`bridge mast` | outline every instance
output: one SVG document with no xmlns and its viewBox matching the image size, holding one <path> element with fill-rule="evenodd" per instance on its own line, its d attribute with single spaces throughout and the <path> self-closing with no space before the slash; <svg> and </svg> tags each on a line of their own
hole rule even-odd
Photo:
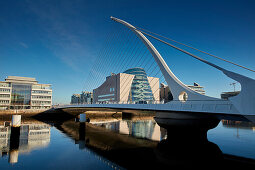
<svg viewBox="0 0 255 170">
<path fill-rule="evenodd" d="M 144 36 L 142 32 L 137 29 L 132 25 L 122 20 L 112 17 L 111 18 L 111 19 L 124 25 L 130 29 L 132 31 L 140 38 L 152 55 L 157 63 L 172 93 L 173 97 L 174 100 L 178 100 L 182 99 L 180 97 L 181 94 L 185 94 L 188 96 L 188 100 L 219 100 L 219 99 L 206 96 L 196 92 L 189 88 L 176 77 L 172 72 L 166 63 L 163 58 L 157 50 L 149 40 Z"/>
<path fill-rule="evenodd" d="M 124 21 L 117 18 L 111 17 L 111 19 L 122 24 L 127 27 L 137 35 L 142 41 L 146 46 L 154 58 L 158 65 L 173 95 L 173 100 L 180 100 L 180 102 L 186 102 L 186 100 L 182 100 L 184 99 L 179 97 L 185 93 L 187 102 L 191 101 L 198 101 L 202 103 L 206 101 L 212 101 L 223 101 L 219 99 L 200 94 L 194 91 L 189 88 L 178 79 L 172 72 L 160 54 L 157 50 L 152 44 L 142 33 L 142 32 L 137 29 L 132 25 Z M 227 76 L 239 82 L 242 86 L 242 90 L 239 95 L 229 98 L 232 103 L 238 110 L 241 114 L 246 115 L 254 115 L 255 111 L 255 103 L 254 105 L 255 97 L 255 80 L 245 76 L 229 71 L 207 61 L 195 56 L 191 54 L 191 56 L 223 72 Z M 170 46 L 183 52 L 184 51 L 176 47 Z M 189 55 L 191 53 L 184 52 Z"/>
</svg>

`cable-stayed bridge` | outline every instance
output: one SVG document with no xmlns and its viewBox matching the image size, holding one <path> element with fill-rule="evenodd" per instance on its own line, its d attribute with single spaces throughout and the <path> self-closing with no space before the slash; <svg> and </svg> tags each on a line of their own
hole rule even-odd
<svg viewBox="0 0 255 170">
<path fill-rule="evenodd" d="M 106 93 L 104 96 L 113 96 L 118 93 L 119 95 L 124 94 L 128 97 L 124 100 L 116 100 L 116 97 L 112 97 L 110 101 L 95 101 L 91 104 L 70 105 L 58 106 L 57 109 L 72 108 L 82 108 L 104 110 L 145 110 L 156 111 L 156 121 L 162 123 L 166 123 L 173 118 L 186 118 L 202 117 L 202 115 L 215 115 L 226 116 L 230 115 L 250 119 L 254 119 L 255 111 L 255 80 L 237 73 L 228 70 L 213 63 L 199 57 L 168 42 L 171 41 L 223 61 L 253 72 L 255 71 L 246 67 L 221 58 L 211 54 L 187 45 L 151 32 L 141 28 L 132 25 L 122 20 L 112 17 L 111 18 L 112 20 L 124 25 L 122 32 L 109 36 L 106 43 L 106 48 L 100 52 L 98 61 L 92 69 L 88 81 L 88 85 L 87 89 L 94 89 L 100 85 L 105 76 L 104 73 L 113 72 L 114 68 L 118 67 L 119 70 L 123 70 L 130 68 L 135 64 L 136 68 L 142 68 L 147 67 L 149 74 L 156 74 L 154 77 L 148 78 L 148 82 L 145 82 L 150 85 L 150 89 L 146 89 L 151 93 L 153 90 L 152 100 L 137 102 L 131 101 L 132 97 L 131 89 L 134 88 L 131 80 L 135 80 L 134 76 L 125 75 L 123 71 L 122 79 L 116 79 L 116 81 L 120 81 L 121 91 L 116 92 L 115 88 L 111 88 L 109 83 L 105 83 L 101 85 L 107 92 L 110 88 L 111 95 Z M 237 96 L 231 97 L 227 100 L 220 99 L 215 97 L 211 97 L 200 93 L 190 88 L 177 78 L 170 69 L 158 50 L 155 47 L 149 39 L 149 37 L 165 45 L 181 52 L 217 70 L 222 72 L 226 76 L 240 83 L 242 89 Z M 167 102 L 160 101 L 156 99 L 155 94 L 159 92 L 159 88 L 153 91 L 154 87 L 158 84 L 157 81 L 154 81 L 156 77 L 160 77 L 160 81 L 168 85 L 174 100 Z M 150 61 L 148 56 L 152 56 L 153 60 L 150 64 Z M 132 41 L 132 36 L 139 41 Z M 111 39 L 118 39 L 113 44 Z M 122 34 L 128 30 L 129 30 L 129 34 Z M 103 65 L 108 66 L 104 68 L 100 66 Z M 188 113 L 183 116 L 182 112 Z M 126 41 L 117 41 L 121 39 Z M 161 38 L 167 39 L 163 41 Z M 118 60 L 119 57 L 123 60 Z M 141 48 L 145 49 L 147 50 L 141 50 Z M 98 80 L 95 79 L 99 76 Z"/>
</svg>

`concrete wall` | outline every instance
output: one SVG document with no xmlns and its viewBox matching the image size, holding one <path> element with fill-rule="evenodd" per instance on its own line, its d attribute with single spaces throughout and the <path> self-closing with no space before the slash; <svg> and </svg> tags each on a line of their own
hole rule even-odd
<svg viewBox="0 0 255 170">
<path fill-rule="evenodd" d="M 131 89 L 131 85 L 133 80 L 135 76 L 135 75 L 128 74 L 122 73 L 120 73 L 120 100 L 118 101 L 122 102 L 126 102 L 128 101 L 128 97 Z"/>
<path fill-rule="evenodd" d="M 150 83 L 151 88 L 154 98 L 155 101 L 159 101 L 160 100 L 160 96 L 159 93 L 160 95 L 159 84 L 159 78 L 152 77 L 148 77 L 149 85 Z"/>
</svg>

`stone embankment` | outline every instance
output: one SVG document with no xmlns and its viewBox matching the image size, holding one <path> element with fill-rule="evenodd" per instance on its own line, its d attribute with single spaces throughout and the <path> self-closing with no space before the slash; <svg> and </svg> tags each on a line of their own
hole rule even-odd
<svg viewBox="0 0 255 170">
<path fill-rule="evenodd" d="M 29 117 L 32 116 L 36 115 L 40 113 L 42 113 L 48 110 L 49 109 L 22 109 L 20 110 L 0 110 L 0 116 L 7 116 L 19 114 L 20 115 Z"/>
</svg>

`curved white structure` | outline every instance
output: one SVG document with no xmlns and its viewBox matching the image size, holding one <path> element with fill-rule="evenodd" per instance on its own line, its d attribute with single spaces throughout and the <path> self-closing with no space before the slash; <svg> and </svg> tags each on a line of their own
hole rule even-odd
<svg viewBox="0 0 255 170">
<path fill-rule="evenodd" d="M 173 46 L 169 44 L 171 46 L 219 70 L 229 77 L 239 82 L 242 86 L 242 90 L 239 95 L 229 98 L 229 100 L 224 100 L 207 96 L 196 92 L 189 88 L 178 79 L 172 72 L 160 54 L 148 39 L 143 35 L 141 31 L 137 30 L 134 26 L 122 20 L 112 17 L 111 19 L 122 24 L 126 26 L 136 34 L 142 41 L 146 46 L 154 58 L 158 65 L 173 95 L 174 100 L 169 102 L 165 104 L 130 104 L 126 103 L 106 104 L 96 104 L 76 105 L 72 105 L 62 106 L 56 107 L 56 109 L 73 108 L 102 109 L 125 110 L 151 110 L 156 111 L 156 121 L 160 124 L 168 124 L 169 119 L 185 119 L 190 120 L 200 118 L 204 115 L 212 114 L 221 118 L 223 116 L 234 115 L 239 117 L 240 115 L 245 117 L 250 120 L 255 121 L 255 80 L 233 72 L 229 71 L 209 62 L 191 54 L 177 47 Z M 209 113 L 207 114 L 194 114 L 196 113 Z M 180 112 L 185 112 L 185 114 L 180 114 Z M 170 110 L 171 114 L 168 114 Z"/>
<path fill-rule="evenodd" d="M 148 39 L 143 35 L 141 31 L 137 30 L 134 26 L 122 20 L 112 17 L 111 19 L 122 24 L 126 26 L 136 34 L 142 41 L 146 46 L 154 58 L 158 65 L 165 79 L 168 84 L 173 96 L 174 101 L 165 104 L 169 106 L 169 110 L 178 111 L 204 112 L 217 113 L 237 114 L 246 115 L 255 115 L 255 80 L 233 72 L 229 71 L 207 61 L 199 58 L 187 52 L 184 52 L 203 62 L 223 72 L 224 74 L 240 83 L 242 87 L 242 90 L 239 95 L 229 98 L 229 100 L 224 100 L 207 96 L 196 92 L 189 88 L 178 79 L 172 72 L 160 54 Z"/>
</svg>

